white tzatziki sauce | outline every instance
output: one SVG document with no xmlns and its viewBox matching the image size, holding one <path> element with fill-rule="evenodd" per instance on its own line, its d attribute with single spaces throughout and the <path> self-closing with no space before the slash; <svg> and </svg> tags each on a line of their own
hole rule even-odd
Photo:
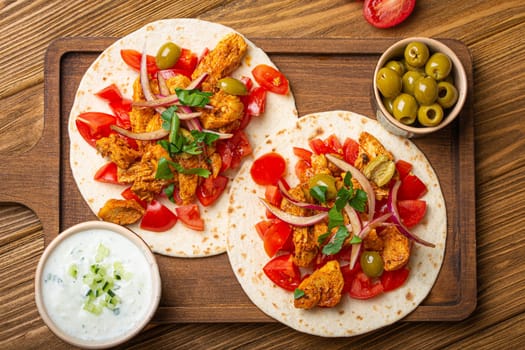
<svg viewBox="0 0 525 350">
<path fill-rule="evenodd" d="M 51 319 L 63 332 L 80 339 L 91 341 L 104 341 L 114 339 L 128 332 L 144 319 L 152 299 L 152 275 L 148 261 L 142 251 L 133 243 L 120 234 L 104 229 L 90 229 L 70 236 L 64 239 L 49 256 L 44 265 L 41 283 L 44 305 Z M 94 274 L 102 268 L 106 277 L 102 283 L 108 282 L 105 288 L 93 288 L 95 279 L 100 280 L 100 275 Z M 88 306 L 95 307 L 95 311 Z M 102 246 L 103 254 L 100 253 Z"/>
</svg>

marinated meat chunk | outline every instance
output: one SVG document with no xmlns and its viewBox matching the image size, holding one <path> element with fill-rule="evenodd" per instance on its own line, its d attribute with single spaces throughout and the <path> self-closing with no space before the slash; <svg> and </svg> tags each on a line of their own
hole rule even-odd
<svg viewBox="0 0 525 350">
<path fill-rule="evenodd" d="M 383 240 L 384 246 L 382 253 L 383 262 L 385 271 L 392 271 L 401 268 L 407 264 L 409 260 L 411 251 L 411 241 L 405 236 L 394 226 L 389 226 L 379 234 Z"/>
<path fill-rule="evenodd" d="M 380 155 L 384 155 L 388 157 L 388 159 L 393 160 L 393 155 L 383 146 L 379 140 L 372 135 L 366 132 L 361 132 L 359 136 L 359 153 L 354 165 L 361 170 L 373 159 Z"/>
<path fill-rule="evenodd" d="M 294 300 L 294 305 L 296 308 L 309 309 L 313 308 L 317 306 L 322 307 L 332 307 L 338 304 L 341 299 L 344 282 L 339 263 L 337 260 L 330 261 L 307 277 L 299 284 L 298 288 L 304 292 L 303 296 Z"/>
<path fill-rule="evenodd" d="M 113 162 L 120 168 L 125 169 L 129 168 L 138 158 L 139 160 L 141 156 L 140 152 L 130 147 L 125 139 L 122 138 L 115 134 L 111 134 L 110 136 L 102 138 L 96 141 L 96 147 L 102 156 L 109 158 Z"/>
<path fill-rule="evenodd" d="M 214 94 L 210 99 L 210 104 L 215 108 L 211 109 L 202 109 L 202 113 L 200 119 L 204 128 L 218 130 L 221 132 L 229 132 L 238 128 L 244 114 L 244 105 L 238 96 L 230 95 L 221 90 Z"/>
<path fill-rule="evenodd" d="M 135 223 L 142 218 L 145 211 L 143 207 L 138 203 L 134 200 L 114 199 L 109 199 L 101 209 L 99 210 L 98 215 L 102 220 L 109 222 L 115 223 L 121 225 L 129 225 Z"/>
<path fill-rule="evenodd" d="M 236 33 L 227 34 L 207 55 L 205 55 L 192 74 L 192 78 L 195 79 L 204 73 L 208 73 L 209 75 L 202 85 L 203 91 L 212 91 L 216 90 L 217 82 L 222 78 L 231 75 L 240 65 L 247 51 L 248 47 L 242 36 Z"/>
<path fill-rule="evenodd" d="M 198 186 L 199 182 L 199 176 L 195 174 L 188 174 L 178 173 L 177 177 L 178 179 L 179 191 L 179 195 L 184 205 L 192 203 L 195 199 L 196 190 Z M 187 169 L 203 167 L 201 163 L 197 157 L 184 157 L 182 156 L 177 158 L 177 162 L 183 167 Z"/>
<path fill-rule="evenodd" d="M 166 80 L 166 85 L 168 88 L 171 94 L 175 94 L 177 88 L 186 88 L 191 82 L 189 78 L 182 74 L 179 74 L 175 76 L 167 79 Z"/>
</svg>

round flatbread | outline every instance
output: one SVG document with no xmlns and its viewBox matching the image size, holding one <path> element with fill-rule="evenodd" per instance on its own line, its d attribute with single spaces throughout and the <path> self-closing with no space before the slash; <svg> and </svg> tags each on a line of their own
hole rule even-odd
<svg viewBox="0 0 525 350">
<path fill-rule="evenodd" d="M 171 41 L 198 54 L 213 48 L 225 35 L 236 31 L 226 26 L 196 19 L 169 19 L 151 23 L 118 40 L 104 51 L 93 63 L 82 78 L 70 113 L 68 129 L 70 140 L 70 164 L 73 176 L 84 199 L 95 214 L 110 198 L 121 198 L 122 186 L 98 182 L 93 179 L 95 172 L 108 161 L 100 156 L 94 148 L 84 141 L 75 124 L 75 119 L 79 113 L 92 111 L 112 114 L 107 102 L 97 97 L 95 93 L 111 84 L 116 84 L 124 97 L 131 98 L 133 91 L 133 83 L 139 74 L 124 63 L 120 54 L 120 49 L 132 49 L 142 52 L 146 43 L 145 53 L 153 56 L 164 42 Z M 201 216 L 205 222 L 205 232 L 193 231 L 179 222 L 169 231 L 159 233 L 143 230 L 136 224 L 129 227 L 146 241 L 154 252 L 170 256 L 185 257 L 201 257 L 223 253 L 226 249 L 226 238 L 228 197 L 226 192 L 210 207 L 201 207 Z M 297 120 L 297 112 L 293 96 L 290 91 L 287 95 L 267 94 L 266 109 L 263 115 L 253 119 L 245 130 L 253 149 L 263 142 L 263 135 L 259 130 L 271 130 L 288 119 Z M 232 75 L 238 78 L 242 76 L 252 77 L 251 71 L 257 64 L 265 64 L 275 67 L 270 58 L 250 41 L 244 38 L 248 46 L 248 51 L 241 65 Z M 176 206 L 167 200 L 161 200 L 163 204 L 172 209 Z M 236 172 L 229 172 L 229 178 L 234 177 Z"/>
<path fill-rule="evenodd" d="M 422 152 L 410 141 L 387 132 L 375 120 L 350 112 L 341 110 L 307 115 L 267 136 L 266 141 L 254 150 L 254 158 L 274 150 L 287 160 L 289 172 L 293 172 L 293 166 L 298 159 L 293 152 L 292 146 L 308 148 L 308 141 L 313 138 L 324 139 L 334 133 L 341 141 L 348 137 L 358 140 L 360 132 L 365 131 L 376 137 L 395 157 L 413 163 L 413 172 L 428 186 L 428 192 L 421 198 L 427 202 L 426 218 L 412 230 L 419 236 L 435 244 L 434 248 L 414 244 L 409 263 L 410 275 L 404 285 L 397 289 L 368 300 L 351 299 L 345 294 L 339 304 L 333 308 L 295 309 L 293 293 L 277 287 L 263 272 L 263 267 L 270 259 L 265 252 L 262 241 L 255 229 L 253 224 L 266 219 L 264 207 L 256 197 L 264 197 L 264 187 L 255 184 L 250 175 L 251 162 L 245 162 L 233 183 L 230 194 L 228 254 L 232 268 L 240 284 L 253 303 L 269 316 L 301 332 L 327 337 L 354 336 L 386 326 L 404 317 L 415 309 L 427 296 L 436 280 L 443 261 L 447 230 L 445 201 L 436 174 Z M 292 188 L 299 182 L 295 175 L 288 173 L 285 178 Z"/>
</svg>

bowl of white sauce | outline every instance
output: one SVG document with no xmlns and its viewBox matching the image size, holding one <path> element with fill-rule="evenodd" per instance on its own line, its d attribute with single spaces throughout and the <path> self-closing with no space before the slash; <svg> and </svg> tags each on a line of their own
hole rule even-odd
<svg viewBox="0 0 525 350">
<path fill-rule="evenodd" d="M 161 280 L 155 257 L 145 242 L 133 232 L 124 227 L 115 224 L 99 221 L 89 221 L 71 227 L 58 235 L 45 250 L 37 267 L 35 282 L 35 294 L 36 304 L 41 317 L 52 332 L 64 341 L 79 347 L 95 349 L 112 347 L 127 341 L 140 332 L 150 321 L 158 307 L 161 294 Z"/>
</svg>

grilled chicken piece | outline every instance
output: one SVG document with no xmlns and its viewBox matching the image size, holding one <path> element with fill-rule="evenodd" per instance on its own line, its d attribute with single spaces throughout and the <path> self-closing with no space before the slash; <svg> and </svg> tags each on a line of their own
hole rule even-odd
<svg viewBox="0 0 525 350">
<path fill-rule="evenodd" d="M 392 154 L 381 144 L 379 140 L 372 135 L 366 132 L 361 132 L 359 139 L 359 154 L 355 162 L 355 167 L 361 170 L 372 160 L 378 156 L 383 155 L 387 156 L 390 160 L 394 159 Z"/>
<path fill-rule="evenodd" d="M 217 83 L 220 79 L 231 75 L 240 65 L 247 51 L 248 47 L 242 36 L 236 33 L 232 33 L 227 35 L 219 41 L 215 48 L 205 55 L 192 74 L 192 79 L 195 79 L 204 73 L 208 73 L 209 75 L 202 85 L 202 91 L 213 91 L 217 90 Z"/>
<path fill-rule="evenodd" d="M 122 138 L 115 134 L 111 134 L 110 136 L 102 138 L 96 141 L 96 147 L 103 157 L 107 157 L 117 165 L 117 167 L 125 169 L 129 168 L 134 162 L 140 158 L 141 154 L 140 152 L 130 147 L 125 139 Z"/>
<path fill-rule="evenodd" d="M 114 199 L 109 199 L 101 209 L 99 210 L 98 215 L 102 220 L 109 222 L 115 223 L 121 225 L 127 225 L 132 224 L 136 222 L 141 219 L 145 211 L 143 207 L 134 200 Z"/>
<path fill-rule="evenodd" d="M 199 176 L 195 174 L 185 174 L 179 173 L 177 177 L 178 177 L 179 190 L 179 195 L 184 205 L 192 203 L 195 199 L 196 190 L 198 186 L 199 182 Z M 206 166 L 202 164 L 197 157 L 191 157 L 179 156 L 176 160 L 181 166 L 187 169 L 197 168 L 201 167 L 206 168 Z"/>
<path fill-rule="evenodd" d="M 339 262 L 337 260 L 333 260 L 326 263 L 326 264 L 306 278 L 299 284 L 298 288 L 304 292 L 303 296 L 294 300 L 294 305 L 296 308 L 309 309 L 316 307 L 314 306 L 325 307 L 332 307 L 338 304 L 341 300 L 344 281 L 340 268 Z"/>
<path fill-rule="evenodd" d="M 205 108 L 201 110 L 202 114 L 200 118 L 202 124 L 205 129 L 211 129 L 226 133 L 234 130 L 238 128 L 244 115 L 244 105 L 238 96 L 230 95 L 221 90 L 215 93 L 210 99 L 210 104 L 215 108 L 211 109 Z"/>
<path fill-rule="evenodd" d="M 411 250 L 411 241 L 406 237 L 394 226 L 389 226 L 379 234 L 383 240 L 384 246 L 382 253 L 383 262 L 385 271 L 391 271 L 399 269 L 406 265 L 409 261 Z"/>
</svg>

